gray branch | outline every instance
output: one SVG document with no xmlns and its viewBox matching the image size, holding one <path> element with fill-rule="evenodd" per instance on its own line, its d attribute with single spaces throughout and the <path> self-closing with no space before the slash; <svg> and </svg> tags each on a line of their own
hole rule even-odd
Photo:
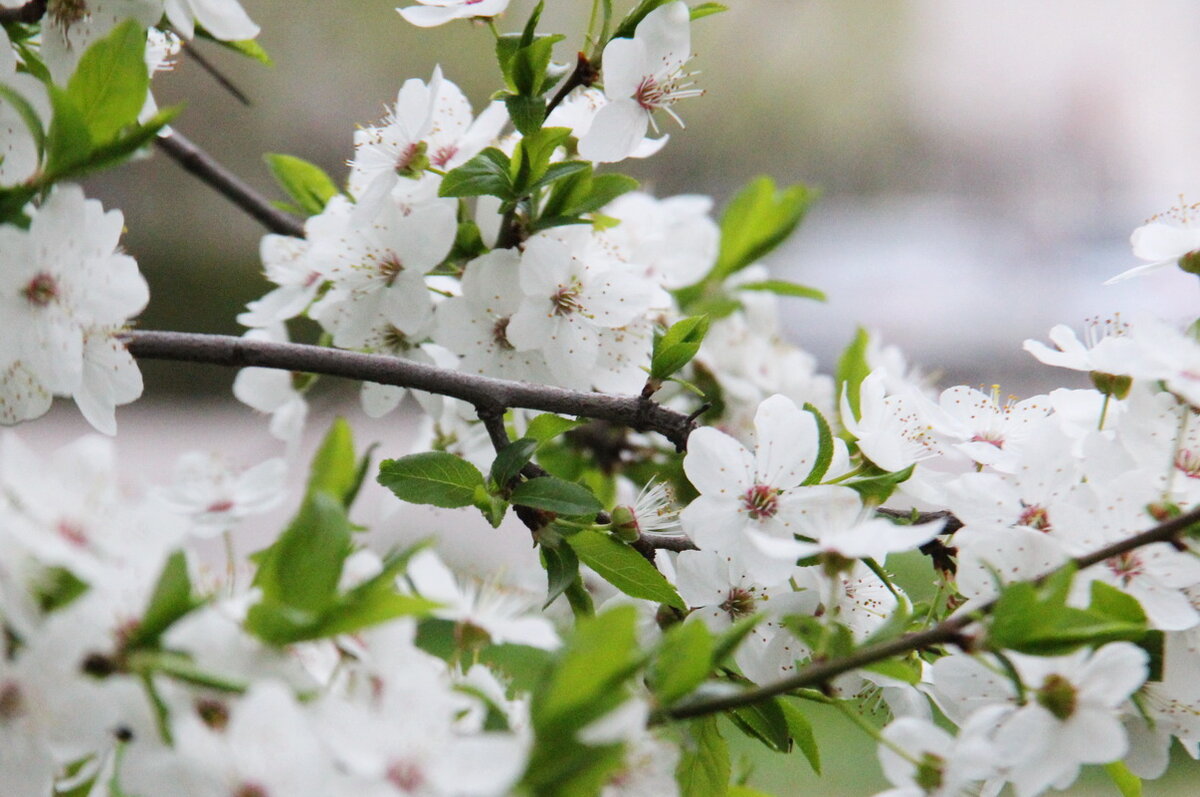
<svg viewBox="0 0 1200 797">
<path fill-rule="evenodd" d="M 640 431 L 657 432 L 683 451 L 688 437 L 696 423 L 686 416 L 640 397 L 584 392 L 470 374 L 439 368 L 385 355 L 360 353 L 305 344 L 258 341 L 231 336 L 157 331 L 129 331 L 121 336 L 135 358 L 207 363 L 232 367 L 261 367 L 329 375 L 425 391 L 466 401 L 482 415 L 501 413 L 510 408 L 523 408 L 609 421 Z"/>
</svg>

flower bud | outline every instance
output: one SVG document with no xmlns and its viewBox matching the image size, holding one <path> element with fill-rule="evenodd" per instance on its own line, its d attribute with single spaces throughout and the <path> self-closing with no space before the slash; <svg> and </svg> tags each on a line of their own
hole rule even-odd
<svg viewBox="0 0 1200 797">
<path fill-rule="evenodd" d="M 1091 371 L 1089 375 L 1093 384 L 1098 391 L 1106 395 L 1111 396 L 1119 400 L 1124 400 L 1129 394 L 1133 382 L 1132 377 L 1128 376 L 1110 374 L 1098 371 Z"/>
<path fill-rule="evenodd" d="M 631 508 L 627 506 L 617 506 L 611 511 L 612 533 L 626 544 L 635 542 L 642 537 L 636 516 Z"/>
</svg>

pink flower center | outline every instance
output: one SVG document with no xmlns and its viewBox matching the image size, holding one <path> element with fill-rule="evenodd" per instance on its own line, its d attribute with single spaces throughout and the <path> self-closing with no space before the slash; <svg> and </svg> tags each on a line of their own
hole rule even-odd
<svg viewBox="0 0 1200 797">
<path fill-rule="evenodd" d="M 734 621 L 753 614 L 755 600 L 752 592 L 741 587 L 731 587 L 726 599 L 719 608 L 729 616 Z"/>
<path fill-rule="evenodd" d="M 235 505 L 233 501 L 229 499 L 224 499 L 216 501 L 209 505 L 205 511 L 212 514 L 222 513 L 230 511 Z"/>
<path fill-rule="evenodd" d="M 395 282 L 399 275 L 405 268 L 398 257 L 395 253 L 391 253 L 379 263 L 379 273 L 384 279 L 387 287 L 391 287 Z"/>
<path fill-rule="evenodd" d="M 425 784 L 425 777 L 419 766 L 410 762 L 395 762 L 387 769 L 386 776 L 387 781 L 403 792 L 415 792 Z"/>
<path fill-rule="evenodd" d="M 88 541 L 84 528 L 79 524 L 69 520 L 60 520 L 56 527 L 56 530 L 60 537 L 73 546 L 81 548 L 87 547 Z"/>
<path fill-rule="evenodd" d="M 504 317 L 497 320 L 494 325 L 492 331 L 493 342 L 502 350 L 513 350 L 514 348 L 507 337 L 507 328 L 510 322 L 510 317 Z"/>
<path fill-rule="evenodd" d="M 194 704 L 194 709 L 203 723 L 210 728 L 217 731 L 223 731 L 227 727 L 230 717 L 229 708 L 224 702 L 213 698 L 198 698 Z"/>
<path fill-rule="evenodd" d="M 560 285 L 557 291 L 552 295 L 551 300 L 554 315 L 561 316 L 566 316 L 582 309 L 582 305 L 579 300 L 582 291 L 582 287 L 577 280 L 572 280 L 571 285 Z"/>
<path fill-rule="evenodd" d="M 458 147 L 453 145 L 450 145 L 439 148 L 431 159 L 432 163 L 440 168 L 444 168 L 449 162 L 458 152 Z M 483 0 L 475 0 L 475 2 L 480 2 Z"/>
<path fill-rule="evenodd" d="M 1052 530 L 1047 511 L 1044 507 L 1035 504 L 1025 506 L 1017 521 L 1017 525 L 1024 526 L 1040 531 L 1047 532 Z"/>
<path fill-rule="evenodd" d="M 19 684 L 9 681 L 0 686 L 0 723 L 10 721 L 20 716 L 24 710 L 24 701 Z"/>
<path fill-rule="evenodd" d="M 240 785 L 233 794 L 233 797 L 269 797 L 268 791 L 262 786 L 256 783 L 247 782 Z"/>
<path fill-rule="evenodd" d="M 51 275 L 43 272 L 35 276 L 23 289 L 22 294 L 29 303 L 38 307 L 45 307 L 54 301 L 59 295 L 59 287 L 56 279 Z"/>
<path fill-rule="evenodd" d="M 971 438 L 971 442 L 982 442 L 990 444 L 999 449 L 1003 449 L 1004 443 L 1004 438 L 1000 433 L 992 431 L 977 434 Z"/>
<path fill-rule="evenodd" d="M 766 485 L 756 484 L 745 493 L 742 498 L 742 506 L 749 513 L 751 518 L 757 520 L 771 518 L 777 513 L 779 506 L 779 491 Z"/>
<path fill-rule="evenodd" d="M 1120 579 L 1123 585 L 1128 585 L 1136 578 L 1145 572 L 1143 563 L 1135 552 L 1127 552 L 1106 560 L 1107 565 L 1112 573 Z"/>
<path fill-rule="evenodd" d="M 1175 467 L 1189 478 L 1197 479 L 1200 478 L 1200 454 L 1188 449 L 1181 449 L 1176 456 L 1175 461 Z"/>
</svg>

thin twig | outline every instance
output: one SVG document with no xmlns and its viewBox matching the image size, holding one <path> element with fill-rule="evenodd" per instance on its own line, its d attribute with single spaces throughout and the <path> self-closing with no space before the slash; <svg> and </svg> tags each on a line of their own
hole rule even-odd
<svg viewBox="0 0 1200 797">
<path fill-rule="evenodd" d="M 30 0 L 23 5 L 15 8 L 0 8 L 0 24 L 15 23 L 33 24 L 41 20 L 47 11 L 48 0 Z"/>
<path fill-rule="evenodd" d="M 638 397 L 586 392 L 475 375 L 430 366 L 390 356 L 367 354 L 304 344 L 258 341 L 230 336 L 154 331 L 132 331 L 122 334 L 130 352 L 137 358 L 208 363 L 233 367 L 261 367 L 330 375 L 416 389 L 464 400 L 481 412 L 501 413 L 517 407 L 609 421 L 642 431 L 657 432 L 682 449 L 695 425 L 686 416 L 651 402 L 649 406 Z"/>
<path fill-rule="evenodd" d="M 223 88 L 242 104 L 246 106 L 252 106 L 251 102 L 247 95 L 243 92 L 195 47 L 193 43 L 185 41 L 181 48 L 191 58 Z"/>
<path fill-rule="evenodd" d="M 185 169 L 212 187 L 271 231 L 279 234 L 303 238 L 305 234 L 303 222 L 273 206 L 268 200 L 180 133 L 173 129 L 170 135 L 160 136 L 156 139 L 157 145 Z"/>
<path fill-rule="evenodd" d="M 954 643 L 967 644 L 963 636 L 964 629 L 994 609 L 997 603 L 993 600 L 979 607 L 973 612 L 956 615 L 927 630 L 904 635 L 888 641 L 865 647 L 843 658 L 815 663 L 781 680 L 717 698 L 693 702 L 665 712 L 656 719 L 683 719 L 711 714 L 748 705 L 799 689 L 824 685 L 837 676 L 889 658 L 938 645 Z M 1149 544 L 1177 541 L 1189 527 L 1200 523 L 1200 507 L 1136 535 L 1075 559 L 1067 565 L 1082 569 Z M 1036 581 L 1041 582 L 1060 570 L 1055 570 Z"/>
<path fill-rule="evenodd" d="M 545 112 L 547 116 L 577 87 L 593 85 L 598 76 L 598 72 L 595 66 L 591 63 L 583 52 L 578 52 L 576 67 L 564 81 L 557 92 L 548 103 Z"/>
</svg>

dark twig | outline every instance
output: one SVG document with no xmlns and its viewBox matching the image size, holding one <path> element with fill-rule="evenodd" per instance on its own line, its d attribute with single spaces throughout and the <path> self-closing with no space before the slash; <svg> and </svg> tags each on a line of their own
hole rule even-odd
<svg viewBox="0 0 1200 797">
<path fill-rule="evenodd" d="M 548 103 L 546 109 L 547 116 L 576 88 L 582 86 L 590 86 L 595 82 L 598 76 L 598 71 L 583 52 L 578 52 L 576 67 L 565 80 L 557 92 Z"/>
<path fill-rule="evenodd" d="M 944 524 L 941 534 L 952 535 L 965 525 L 952 513 L 945 510 L 929 512 L 920 512 L 915 514 L 911 511 L 900 510 L 885 508 L 877 508 L 876 514 L 895 520 L 908 521 L 913 525 L 917 525 L 944 520 Z"/>
<path fill-rule="evenodd" d="M 310 345 L 249 340 L 230 336 L 154 331 L 130 331 L 122 335 L 131 353 L 138 358 L 208 363 L 233 367 L 261 367 L 330 375 L 416 389 L 460 399 L 474 405 L 480 413 L 499 413 L 517 407 L 610 421 L 643 431 L 656 432 L 682 449 L 695 425 L 682 414 L 653 403 L 648 407 L 638 397 L 574 391 L 561 388 L 492 378 L 434 367 L 394 357 L 359 353 Z"/>
<path fill-rule="evenodd" d="M 251 102 L 247 95 L 243 92 L 210 61 L 190 42 L 185 41 L 182 47 L 183 51 L 193 60 L 223 88 L 242 104 L 246 106 L 251 106 Z"/>
<path fill-rule="evenodd" d="M 656 719 L 681 719 L 706 715 L 744 706 L 803 688 L 822 686 L 837 676 L 892 657 L 944 644 L 969 644 L 963 633 L 966 628 L 994 609 L 997 601 L 992 601 L 978 607 L 975 611 L 954 616 L 927 630 L 904 635 L 888 641 L 865 647 L 843 658 L 815 663 L 784 679 L 718 698 L 693 702 L 665 712 Z M 1200 522 L 1200 507 L 1129 538 L 1112 544 L 1087 555 L 1073 559 L 1069 565 L 1082 569 L 1146 545 L 1163 542 L 1178 542 L 1186 530 Z M 1045 581 L 1056 570 L 1036 581 Z"/>
<path fill-rule="evenodd" d="M 276 208 L 264 197 L 177 131 L 173 130 L 170 135 L 157 137 L 156 144 L 185 169 L 212 187 L 274 233 L 302 238 L 305 234 L 303 222 Z"/>
<path fill-rule="evenodd" d="M 47 11 L 48 0 L 29 0 L 24 5 L 14 8 L 0 8 L 0 24 L 15 23 L 33 24 L 41 20 Z"/>
</svg>

